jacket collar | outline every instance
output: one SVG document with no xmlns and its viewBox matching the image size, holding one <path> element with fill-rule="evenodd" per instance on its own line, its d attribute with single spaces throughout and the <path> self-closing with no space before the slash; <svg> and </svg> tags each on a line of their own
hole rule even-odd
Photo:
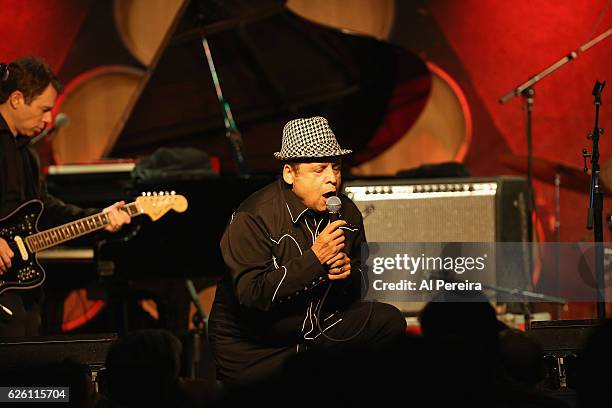
<svg viewBox="0 0 612 408">
<path fill-rule="evenodd" d="M 300 198 L 296 196 L 292 190 L 290 185 L 286 184 L 281 178 L 278 182 L 285 202 L 285 207 L 288 212 L 293 223 L 297 223 L 302 215 L 307 213 L 309 209 L 305 205 Z"/>
<path fill-rule="evenodd" d="M 0 134 L 5 134 L 13 140 L 18 148 L 22 148 L 27 145 L 28 145 L 31 139 L 27 137 L 18 134 L 17 137 L 14 137 L 11 130 L 3 116 L 0 113 Z"/>
<path fill-rule="evenodd" d="M 7 132 L 12 135 L 12 133 L 6 121 L 2 115 L 1 113 L 0 116 L 0 132 L 2 133 Z"/>
</svg>

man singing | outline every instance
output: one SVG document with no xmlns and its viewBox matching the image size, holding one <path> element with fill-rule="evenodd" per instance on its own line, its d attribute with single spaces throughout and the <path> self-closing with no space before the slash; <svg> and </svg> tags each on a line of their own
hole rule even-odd
<svg viewBox="0 0 612 408">
<path fill-rule="evenodd" d="M 361 214 L 353 202 L 339 191 L 341 184 L 341 158 L 352 152 L 340 147 L 326 119 L 321 117 L 291 120 L 284 126 L 281 150 L 273 155 L 282 162 L 282 179 L 263 188 L 244 201 L 233 215 L 221 240 L 221 250 L 228 272 L 218 286 L 209 322 L 209 336 L 216 363 L 218 379 L 230 384 L 245 385 L 264 380 L 279 373 L 284 363 L 292 356 L 314 350 L 340 350 L 359 347 L 370 350 L 380 350 L 392 344 L 403 336 L 406 323 L 400 312 L 391 305 L 359 300 L 367 278 L 361 269 L 361 251 L 366 249 L 366 238 Z M 331 222 L 325 201 L 333 195 L 341 199 L 340 220 Z"/>
</svg>

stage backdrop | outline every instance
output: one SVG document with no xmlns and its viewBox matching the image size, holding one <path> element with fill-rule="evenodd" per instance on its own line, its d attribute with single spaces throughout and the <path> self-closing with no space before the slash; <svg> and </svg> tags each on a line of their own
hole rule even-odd
<svg viewBox="0 0 612 408">
<path fill-rule="evenodd" d="M 80 28 L 89 8 L 91 0 L 0 0 L 0 61 L 8 61 L 23 55 L 34 55 L 44 58 L 55 71 L 59 70 Z"/>
<path fill-rule="evenodd" d="M 410 1 L 395 1 L 394 21 L 387 39 L 418 53 L 423 59 L 434 63 L 454 78 L 465 93 L 473 118 L 473 135 L 465 161 L 474 176 L 490 176 L 504 174 L 520 174 L 502 163 L 501 157 L 526 155 L 525 117 L 519 96 L 502 106 L 497 100 L 508 91 L 598 35 L 612 27 L 612 7 L 608 0 L 524 0 L 508 1 L 486 0 L 432 0 Z M 595 79 L 612 81 L 612 35 L 534 86 L 536 92 L 533 116 L 533 148 L 535 157 L 582 168 L 581 149 L 591 145 L 584 136 L 593 128 L 594 110 L 591 92 Z M 56 70 L 68 77 L 72 75 L 70 52 L 94 2 L 90 0 L 0 0 L 0 61 L 8 61 L 20 55 L 31 54 L 43 57 Z M 591 240 L 593 236 L 585 228 L 588 199 L 588 177 L 583 177 L 584 189 L 581 193 L 566 187 L 562 178 L 561 207 L 561 241 Z M 535 184 L 537 209 L 546 239 L 553 240 L 554 202 L 552 180 L 537 180 Z M 601 164 L 605 166 L 612 158 L 612 84 L 604 90 L 600 125 L 608 130 L 601 140 Z M 612 200 L 606 198 L 606 213 L 612 212 Z M 606 239 L 610 241 L 610 232 L 606 229 Z"/>
</svg>

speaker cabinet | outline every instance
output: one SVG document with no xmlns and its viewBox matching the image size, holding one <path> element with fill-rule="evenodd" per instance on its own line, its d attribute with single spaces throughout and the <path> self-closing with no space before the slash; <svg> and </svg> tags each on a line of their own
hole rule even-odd
<svg viewBox="0 0 612 408">
<path fill-rule="evenodd" d="M 492 178 L 467 178 L 416 180 L 391 178 L 347 181 L 343 186 L 343 192 L 357 205 L 363 216 L 367 240 L 371 243 L 421 243 L 466 242 L 491 243 L 502 242 L 528 242 L 527 218 L 528 214 L 526 180 L 518 177 L 496 177 Z M 514 287 L 525 287 L 530 278 L 528 263 L 517 277 L 516 268 L 505 275 L 504 265 L 495 263 L 492 282 L 501 283 Z M 403 312 L 413 312 L 421 308 L 423 304 L 419 302 L 402 302 L 395 304 Z"/>
</svg>

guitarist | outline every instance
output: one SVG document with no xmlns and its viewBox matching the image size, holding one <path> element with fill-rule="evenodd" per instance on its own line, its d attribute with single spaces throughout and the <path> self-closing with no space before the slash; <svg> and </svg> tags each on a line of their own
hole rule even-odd
<svg viewBox="0 0 612 408">
<path fill-rule="evenodd" d="M 6 217 L 22 203 L 35 198 L 40 199 L 44 204 L 44 210 L 40 221 L 45 225 L 53 226 L 97 213 L 98 209 L 83 209 L 66 203 L 48 194 L 40 175 L 38 158 L 32 145 L 29 144 L 31 138 L 39 134 L 51 123 L 52 117 L 51 113 L 58 94 L 62 89 L 60 82 L 45 62 L 35 57 L 22 57 L 8 64 L 0 64 L 0 218 Z M 40 307 L 42 296 L 42 290 L 38 288 L 28 291 L 11 290 L 0 295 L 0 337 L 38 336 L 41 324 Z M 125 202 L 118 202 L 104 210 L 108 212 L 111 222 L 105 229 L 111 232 L 119 230 L 122 225 L 130 222 L 130 216 L 121 209 Z M 15 255 L 4 239 L 0 238 L 0 278 L 11 266 L 11 260 Z"/>
</svg>

